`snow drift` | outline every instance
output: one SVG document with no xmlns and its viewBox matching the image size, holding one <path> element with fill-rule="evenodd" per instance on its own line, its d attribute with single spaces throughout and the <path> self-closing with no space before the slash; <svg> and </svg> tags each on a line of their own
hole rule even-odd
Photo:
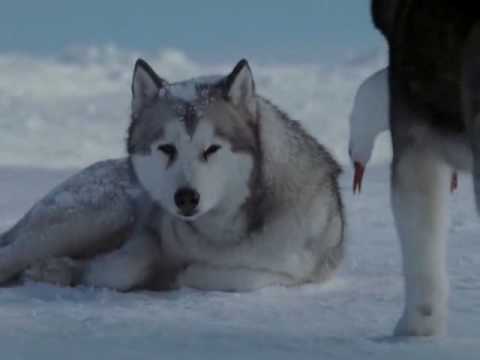
<svg viewBox="0 0 480 360">
<path fill-rule="evenodd" d="M 95 161 L 111 157 L 120 157 L 124 152 L 124 139 L 129 118 L 130 82 L 135 59 L 143 55 L 159 74 L 171 82 L 201 75 L 229 72 L 239 58 L 227 64 L 201 64 L 191 59 L 179 50 L 164 50 L 148 55 L 118 49 L 112 46 L 87 48 L 72 48 L 55 57 L 45 57 L 16 54 L 0 54 L 0 165 L 42 166 L 51 168 L 84 166 Z M 343 162 L 347 163 L 348 119 L 356 89 L 363 80 L 386 63 L 385 53 L 381 51 L 332 66 L 296 64 L 257 64 L 252 58 L 251 63 L 259 93 L 271 99 L 303 124 Z M 373 162 L 389 158 L 389 142 L 383 141 L 377 150 Z"/>
</svg>

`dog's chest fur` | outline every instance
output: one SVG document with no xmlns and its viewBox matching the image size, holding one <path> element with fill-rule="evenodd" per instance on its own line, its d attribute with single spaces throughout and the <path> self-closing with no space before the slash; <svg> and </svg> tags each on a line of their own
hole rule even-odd
<svg viewBox="0 0 480 360">
<path fill-rule="evenodd" d="M 160 209 L 156 210 L 151 219 L 151 225 L 159 237 L 162 244 L 162 249 L 168 257 L 179 263 L 189 263 L 203 260 L 202 254 L 207 253 L 213 249 L 224 249 L 235 245 L 247 237 L 248 225 L 248 218 L 242 207 L 235 212 L 221 211 L 222 210 L 213 211 L 192 222 L 183 221 L 167 213 Z"/>
</svg>

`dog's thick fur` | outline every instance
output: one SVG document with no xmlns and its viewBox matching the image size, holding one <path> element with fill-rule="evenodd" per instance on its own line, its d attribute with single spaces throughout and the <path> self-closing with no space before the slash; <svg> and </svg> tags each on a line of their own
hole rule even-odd
<svg viewBox="0 0 480 360">
<path fill-rule="evenodd" d="M 103 162 L 86 169 L 61 185 L 37 205 L 11 230 L 2 236 L 3 246 L 0 250 L 0 277 L 2 281 L 22 272 L 29 278 L 67 284 L 83 284 L 125 290 L 141 287 L 164 288 L 186 286 L 204 289 L 243 291 L 271 285 L 291 285 L 324 280 L 337 268 L 343 256 L 344 240 L 344 222 L 342 205 L 337 183 L 340 168 L 327 151 L 284 113 L 256 93 L 253 77 L 246 61 L 241 61 L 228 76 L 202 78 L 171 84 L 159 77 L 145 61 L 138 60 L 135 67 L 132 88 L 132 119 L 127 139 L 128 158 Z"/>
<path fill-rule="evenodd" d="M 475 1 L 423 0 L 372 0 L 372 11 L 374 24 L 385 36 L 389 44 L 390 123 L 394 155 L 392 166 L 392 204 L 398 232 L 402 246 L 405 283 L 405 311 L 394 332 L 399 335 L 415 335 L 425 336 L 442 334 L 446 332 L 448 287 L 446 264 L 446 245 L 448 226 L 447 191 L 449 184 L 450 167 L 474 172 L 477 207 L 480 202 L 480 15 L 478 5 Z"/>
</svg>

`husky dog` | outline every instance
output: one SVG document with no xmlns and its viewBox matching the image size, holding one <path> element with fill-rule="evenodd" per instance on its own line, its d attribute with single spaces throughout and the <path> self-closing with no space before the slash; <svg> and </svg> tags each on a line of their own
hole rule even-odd
<svg viewBox="0 0 480 360">
<path fill-rule="evenodd" d="M 385 36 L 389 44 L 390 122 L 394 156 L 392 166 L 391 200 L 397 228 L 402 247 L 405 284 L 405 309 L 394 333 L 400 335 L 427 336 L 445 333 L 447 322 L 448 285 L 446 263 L 446 244 L 448 229 L 448 210 L 446 194 L 451 166 L 459 170 L 473 171 L 477 206 L 480 210 L 480 13 L 476 2 L 464 0 L 455 2 L 447 0 L 372 0 L 372 12 L 374 24 Z"/>
<path fill-rule="evenodd" d="M 0 280 L 4 281 L 23 271 L 26 277 L 69 285 L 80 284 L 108 287 L 124 291 L 139 287 L 168 288 L 183 286 L 205 289 L 244 291 L 271 285 L 293 285 L 324 280 L 337 268 L 343 256 L 344 240 L 344 216 L 337 180 L 340 168 L 328 152 L 296 122 L 257 94 L 249 64 L 242 59 L 228 76 L 206 77 L 171 84 L 159 77 L 145 61 L 139 59 L 135 65 L 132 87 L 131 121 L 127 139 L 128 158 L 98 163 L 86 169 L 61 185 L 31 210 L 21 221 L 2 237 L 4 247 L 0 249 Z"/>
<path fill-rule="evenodd" d="M 353 108 L 350 117 L 350 126 L 349 155 L 354 168 L 353 187 L 353 193 L 361 193 L 364 174 L 368 163 L 371 157 L 375 141 L 378 135 L 389 130 L 389 102 L 388 79 L 388 68 L 383 68 L 370 76 L 362 82 L 357 91 L 355 96 Z M 451 178 L 450 187 L 451 192 L 455 191 L 458 186 L 458 176 L 456 171 L 454 171 Z"/>
</svg>

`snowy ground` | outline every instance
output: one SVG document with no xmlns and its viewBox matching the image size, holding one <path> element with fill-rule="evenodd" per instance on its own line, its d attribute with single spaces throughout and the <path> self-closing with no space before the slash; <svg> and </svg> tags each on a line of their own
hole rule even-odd
<svg viewBox="0 0 480 360">
<path fill-rule="evenodd" d="M 452 195 L 452 218 L 449 260 L 452 294 L 450 306 L 450 336 L 442 339 L 399 340 L 389 337 L 402 307 L 402 290 L 400 272 L 400 254 L 393 228 L 388 196 L 388 171 L 386 165 L 368 170 L 364 192 L 361 196 L 353 197 L 350 190 L 351 171 L 347 171 L 342 180 L 349 225 L 348 257 L 341 271 L 335 279 L 324 285 L 309 285 L 296 288 L 270 288 L 250 293 L 240 294 L 184 290 L 165 293 L 141 292 L 122 294 L 107 290 L 84 288 L 69 289 L 37 284 L 0 289 L 0 359 L 52 359 L 56 358 L 83 359 L 371 359 L 478 359 L 480 347 L 480 241 L 476 238 L 480 229 L 473 207 L 470 179 L 461 177 L 459 193 Z M 36 200 L 55 184 L 70 174 L 70 170 L 18 169 L 0 166 L 0 230 L 5 230 Z"/>
</svg>

